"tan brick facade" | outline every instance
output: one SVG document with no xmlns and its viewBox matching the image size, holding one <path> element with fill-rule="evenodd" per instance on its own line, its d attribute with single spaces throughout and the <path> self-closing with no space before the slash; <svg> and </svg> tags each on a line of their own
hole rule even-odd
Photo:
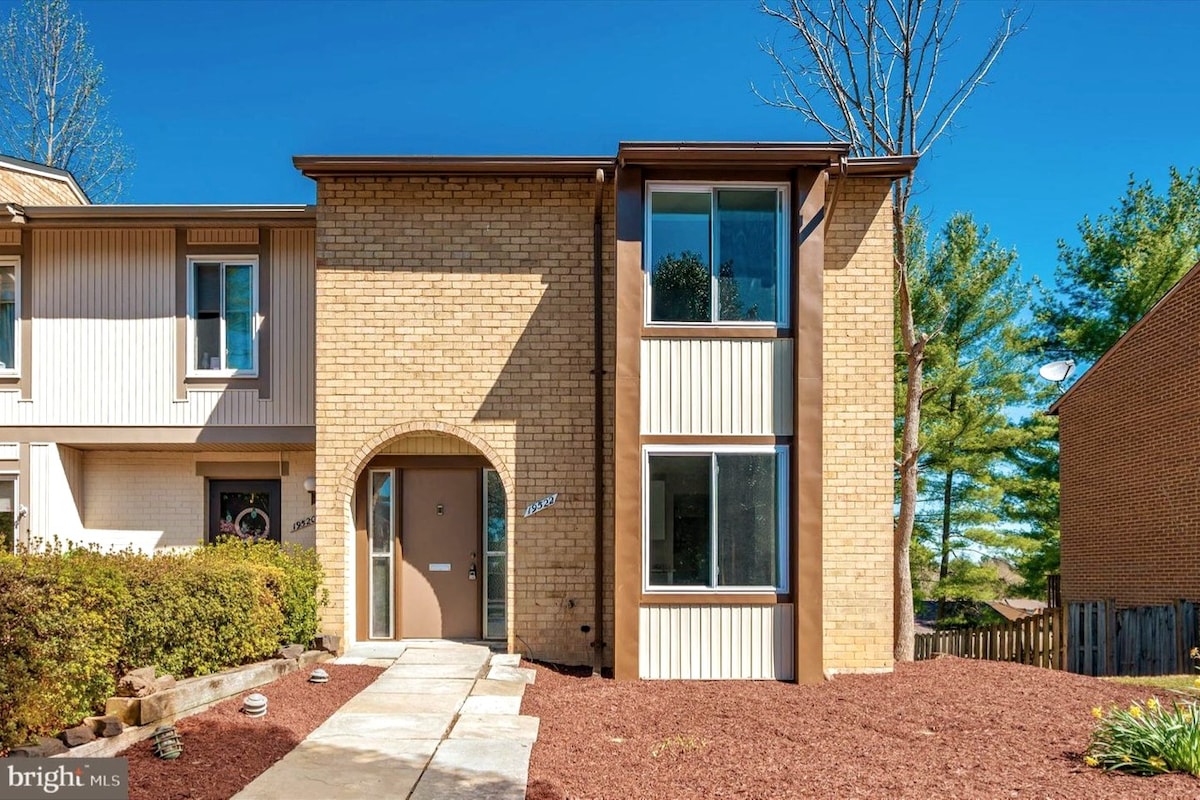
<svg viewBox="0 0 1200 800">
<path fill-rule="evenodd" d="M 363 176 L 318 179 L 318 240 L 316 398 L 318 507 L 317 544 L 329 575 L 331 599 L 324 624 L 343 633 L 354 630 L 353 500 L 356 476 L 375 454 L 481 452 L 500 473 L 509 493 L 511 647 L 539 659 L 588 664 L 593 636 L 580 630 L 593 620 L 592 391 L 592 229 L 595 183 L 583 178 L 460 178 Z M 887 670 L 892 666 L 892 274 L 890 180 L 847 178 L 825 238 L 823 431 L 824 663 L 827 672 Z M 611 382 L 606 380 L 605 624 L 606 662 L 611 663 L 613 596 L 612 436 L 614 423 Z M 605 370 L 613 371 L 615 233 L 613 192 L 607 188 L 604 196 Z M 558 506 L 525 520 L 516 511 L 550 492 L 560 492 Z M 430 432 L 456 437 L 454 445 Z"/>
<path fill-rule="evenodd" d="M 1059 402 L 1061 506 L 1061 587 L 1063 603 L 1112 599 L 1121 607 L 1166 603 L 1179 599 L 1200 600 L 1200 441 L 1200 350 L 1195 343 L 1200 326 L 1200 272 L 1195 268 L 1076 384 Z"/>
<path fill-rule="evenodd" d="M 466 440 L 491 460 L 508 489 L 511 581 L 508 616 L 518 650 L 538 658 L 575 663 L 590 662 L 593 635 L 580 629 L 593 621 L 592 374 L 592 257 L 594 181 L 584 179 L 502 178 L 322 178 L 318 190 L 318 236 L 316 400 L 319 549 L 328 571 L 331 602 L 325 622 L 332 630 L 349 631 L 354 592 L 349 514 L 356 476 L 368 459 L 405 433 L 440 430 Z M 540 515 L 518 520 L 515 510 L 551 492 L 559 492 L 558 505 Z"/>
<path fill-rule="evenodd" d="M 824 657 L 827 672 L 884 671 L 893 664 L 893 514 L 893 270 L 891 184 L 887 179 L 847 179 L 826 232 L 826 260 L 824 274 L 823 463 Z"/>
</svg>

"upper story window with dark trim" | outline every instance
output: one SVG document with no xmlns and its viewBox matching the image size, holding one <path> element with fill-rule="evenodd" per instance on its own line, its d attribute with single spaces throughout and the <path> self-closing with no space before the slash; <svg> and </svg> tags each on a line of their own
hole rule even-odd
<svg viewBox="0 0 1200 800">
<path fill-rule="evenodd" d="M 14 376 L 19 374 L 20 334 L 20 259 L 8 257 L 0 257 L 0 376 Z"/>
<path fill-rule="evenodd" d="M 654 325 L 756 325 L 786 327 L 789 322 L 787 199 L 787 184 L 709 184 L 649 182 L 647 188 L 645 242 L 647 286 L 646 323 Z"/>
<path fill-rule="evenodd" d="M 258 372 L 259 305 L 258 300 L 258 257 L 219 257 L 205 256 L 188 258 L 188 372 L 189 376 L 236 377 L 255 377 Z"/>
</svg>

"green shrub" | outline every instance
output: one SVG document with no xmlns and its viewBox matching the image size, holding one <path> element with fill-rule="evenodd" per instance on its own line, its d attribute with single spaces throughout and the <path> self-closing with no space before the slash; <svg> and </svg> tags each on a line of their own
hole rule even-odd
<svg viewBox="0 0 1200 800">
<path fill-rule="evenodd" d="M 277 592 L 283 623 L 281 643 L 297 643 L 309 646 L 318 631 L 320 606 L 327 602 L 327 593 L 322 587 L 323 573 L 315 550 L 292 544 L 282 545 L 268 541 L 253 542 L 231 537 L 205 549 L 207 557 L 234 562 L 243 562 L 278 568 L 283 574 Z"/>
<path fill-rule="evenodd" d="M 275 545 L 232 542 L 187 553 L 150 556 L 133 552 L 107 553 L 79 550 L 0 555 L 0 749 L 20 744 L 39 734 L 53 734 L 96 712 L 113 692 L 117 677 L 132 668 L 151 666 L 181 678 L 208 673 L 271 656 L 282 643 L 311 641 L 316 631 L 322 574 L 313 551 Z"/>
<path fill-rule="evenodd" d="M 158 556 L 146 560 L 128 575 L 131 596 L 124 627 L 124 640 L 118 667 L 120 671 L 151 665 L 178 678 L 199 675 L 270 656 L 279 647 L 283 618 L 274 589 L 281 582 L 281 571 L 260 565 L 228 563 L 191 554 Z"/>
<path fill-rule="evenodd" d="M 1095 707 L 1091 713 L 1101 720 L 1085 756 L 1086 763 L 1091 766 L 1143 775 L 1182 771 L 1200 777 L 1200 712 L 1193 701 L 1174 701 L 1168 709 L 1155 698 L 1150 698 L 1145 705 L 1136 702 L 1127 709 L 1113 708 L 1106 713 Z"/>
<path fill-rule="evenodd" d="M 89 553 L 71 553 L 63 556 L 0 555 L 0 747 L 25 741 L 32 734 L 53 733 L 92 713 L 98 702 L 113 693 L 121 636 L 121 618 L 118 612 L 129 597 L 119 569 Z"/>
</svg>

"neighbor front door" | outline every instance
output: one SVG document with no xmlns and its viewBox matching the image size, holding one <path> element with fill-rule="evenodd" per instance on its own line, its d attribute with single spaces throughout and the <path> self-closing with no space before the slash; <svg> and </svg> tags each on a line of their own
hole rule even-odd
<svg viewBox="0 0 1200 800">
<path fill-rule="evenodd" d="M 481 471 L 477 469 L 403 469 L 401 482 L 402 490 L 400 538 L 402 558 L 400 581 L 401 609 L 400 634 L 405 638 L 479 638 L 481 634 L 481 614 L 480 575 L 483 565 L 480 552 Z"/>
</svg>

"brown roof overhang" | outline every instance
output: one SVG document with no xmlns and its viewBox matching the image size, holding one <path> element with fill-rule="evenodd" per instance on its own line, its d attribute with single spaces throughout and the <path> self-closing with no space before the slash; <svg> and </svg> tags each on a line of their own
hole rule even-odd
<svg viewBox="0 0 1200 800">
<path fill-rule="evenodd" d="M 873 157 L 851 158 L 846 161 L 845 173 L 851 177 L 874 177 L 898 179 L 910 176 L 917 166 L 919 160 L 919 156 L 888 156 L 884 157 Z"/>
<path fill-rule="evenodd" d="M 23 206 L 24 224 L 29 226 L 98 225 L 114 224 L 121 225 L 140 224 L 159 225 L 200 223 L 211 225 L 272 223 L 315 224 L 316 208 L 310 205 L 121 205 L 53 206 Z M 0 224 L 4 224 L 4 218 L 0 215 Z"/>
<path fill-rule="evenodd" d="M 826 166 L 835 164 L 850 152 L 847 144 L 834 142 L 818 143 L 788 142 L 621 142 L 617 159 L 621 165 L 652 166 L 703 166 L 716 165 L 781 166 L 817 165 Z"/>
<path fill-rule="evenodd" d="M 502 156 L 364 156 L 294 156 L 293 162 L 296 168 L 309 178 L 358 175 L 416 175 L 449 176 L 488 175 L 505 176 L 594 176 L 598 169 L 612 170 L 616 161 L 610 157 Z"/>
</svg>

